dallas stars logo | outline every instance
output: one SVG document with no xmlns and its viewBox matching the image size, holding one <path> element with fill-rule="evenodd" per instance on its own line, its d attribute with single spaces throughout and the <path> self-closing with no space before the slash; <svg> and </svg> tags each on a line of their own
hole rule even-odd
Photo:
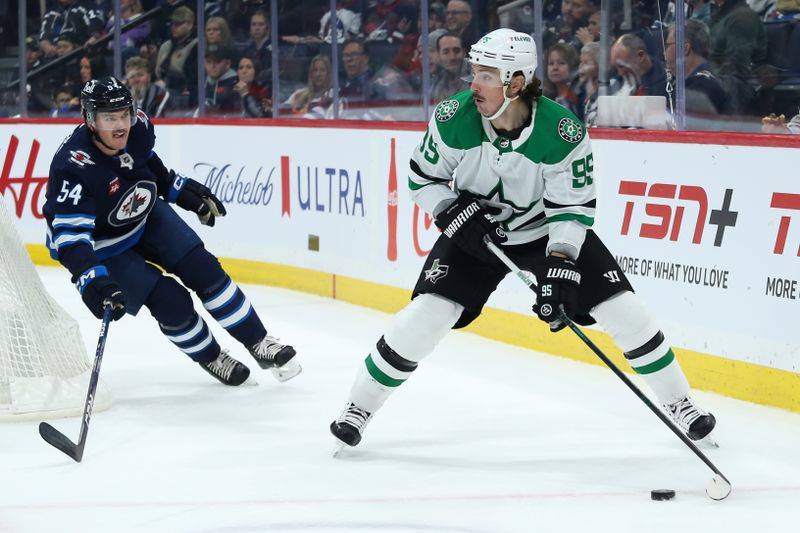
<svg viewBox="0 0 800 533">
<path fill-rule="evenodd" d="M 430 281 L 433 285 L 440 279 L 446 276 L 449 270 L 449 266 L 445 265 L 440 265 L 440 261 L 437 257 L 433 262 L 430 269 L 424 271 L 425 275 L 425 281 Z"/>
<path fill-rule="evenodd" d="M 583 127 L 576 121 L 570 118 L 566 117 L 560 120 L 558 126 L 558 132 L 560 137 L 566 141 L 572 143 L 577 143 L 583 138 Z"/>
<path fill-rule="evenodd" d="M 459 107 L 459 102 L 456 100 L 447 100 L 440 103 L 437 107 L 435 111 L 435 116 L 437 121 L 442 122 L 446 121 L 452 118 L 455 114 Z"/>
</svg>

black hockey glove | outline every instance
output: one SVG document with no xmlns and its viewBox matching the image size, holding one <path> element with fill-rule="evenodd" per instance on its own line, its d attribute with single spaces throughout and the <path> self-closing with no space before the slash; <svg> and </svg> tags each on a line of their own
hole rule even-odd
<svg viewBox="0 0 800 533">
<path fill-rule="evenodd" d="M 472 196 L 462 194 L 449 206 L 438 215 L 435 220 L 436 226 L 443 231 L 444 236 L 451 239 L 456 245 L 467 253 L 483 261 L 492 260 L 494 256 L 484 243 L 484 236 L 489 235 L 493 242 L 499 245 L 507 241 L 507 236 L 493 215 Z"/>
<path fill-rule="evenodd" d="M 570 259 L 556 256 L 548 256 L 535 272 L 538 284 L 536 291 L 537 299 L 532 309 L 540 319 L 548 323 L 552 332 L 561 331 L 566 325 L 558 318 L 559 312 L 559 305 L 563 305 L 566 315 L 571 318 L 577 307 L 578 296 L 581 279 L 581 273 L 574 261 Z"/>
<path fill-rule="evenodd" d="M 170 195 L 178 194 L 175 199 L 175 203 L 182 208 L 196 213 L 201 223 L 213 227 L 215 223 L 215 217 L 226 216 L 226 209 L 220 200 L 213 194 L 209 188 L 193 179 L 178 174 L 171 170 L 170 175 L 172 186 L 171 185 Z"/>
<path fill-rule="evenodd" d="M 112 319 L 116 321 L 125 315 L 125 297 L 119 285 L 112 279 L 104 266 L 97 266 L 89 269 L 79 276 L 76 285 L 85 304 L 95 317 L 102 318 L 105 306 L 108 302 L 112 307 Z"/>
</svg>

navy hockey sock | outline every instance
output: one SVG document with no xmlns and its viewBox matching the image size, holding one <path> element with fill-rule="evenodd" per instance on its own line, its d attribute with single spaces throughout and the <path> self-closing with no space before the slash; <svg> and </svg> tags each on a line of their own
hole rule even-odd
<svg viewBox="0 0 800 533">
<path fill-rule="evenodd" d="M 145 303 L 152 315 L 157 321 L 162 332 L 183 352 L 196 362 L 211 362 L 220 354 L 220 347 L 211 333 L 207 325 L 194 310 L 191 298 L 187 290 L 171 277 L 162 277 L 148 297 Z"/>
<path fill-rule="evenodd" d="M 200 363 L 207 363 L 213 361 L 219 356 L 221 349 L 204 320 L 194 311 L 193 315 L 189 322 L 177 327 L 170 327 L 160 323 L 159 324 L 160 329 L 167 337 L 172 342 L 183 352 L 193 360 Z"/>
<path fill-rule="evenodd" d="M 266 334 L 266 330 L 256 312 L 247 298 L 235 282 L 231 280 L 229 276 L 225 275 L 225 282 L 216 290 L 207 294 L 198 294 L 206 310 L 235 338 L 244 345 L 249 348 L 259 342 Z"/>
</svg>

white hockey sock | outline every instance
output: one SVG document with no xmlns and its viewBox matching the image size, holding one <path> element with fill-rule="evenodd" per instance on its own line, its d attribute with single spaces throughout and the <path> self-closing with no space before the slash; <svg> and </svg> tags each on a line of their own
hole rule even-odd
<svg viewBox="0 0 800 533">
<path fill-rule="evenodd" d="M 661 403 L 669 404 L 686 397 L 689 391 L 688 382 L 670 346 L 647 309 L 632 292 L 626 291 L 599 304 L 591 310 L 591 315 L 604 330 L 611 335 L 615 342 L 623 351 L 630 365 L 637 374 L 641 375 L 653 390 Z"/>
<path fill-rule="evenodd" d="M 390 394 L 406 380 L 417 367 L 417 363 L 431 352 L 438 343 L 457 321 L 464 309 L 461 305 L 436 295 L 424 294 L 418 296 L 394 317 L 384 337 L 380 339 L 358 371 L 350 395 L 350 402 L 372 414 L 381 407 Z"/>
</svg>

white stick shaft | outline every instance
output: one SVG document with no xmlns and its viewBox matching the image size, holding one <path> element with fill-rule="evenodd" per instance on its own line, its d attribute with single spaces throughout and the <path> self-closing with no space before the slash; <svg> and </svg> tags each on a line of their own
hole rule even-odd
<svg viewBox="0 0 800 533">
<path fill-rule="evenodd" d="M 520 279 L 530 287 L 536 287 L 536 279 L 530 272 L 523 271 L 509 258 L 506 255 L 488 236 L 484 236 L 484 241 L 489 250 L 509 268 L 511 272 L 515 274 Z"/>
</svg>

